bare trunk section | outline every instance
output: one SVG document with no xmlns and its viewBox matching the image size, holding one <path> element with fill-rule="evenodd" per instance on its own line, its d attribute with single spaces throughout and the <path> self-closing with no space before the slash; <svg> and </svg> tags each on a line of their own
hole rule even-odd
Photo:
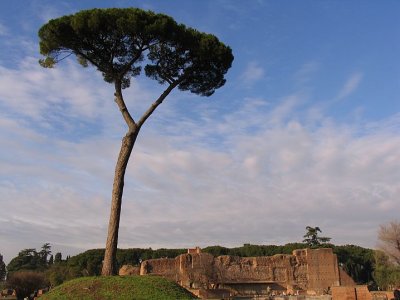
<svg viewBox="0 0 400 300">
<path fill-rule="evenodd" d="M 113 185 L 111 209 L 105 253 L 102 270 L 102 275 L 113 275 L 117 274 L 116 265 L 116 256 L 120 218 L 125 173 L 129 159 L 139 131 L 139 128 L 133 132 L 126 135 L 123 139 L 116 166 Z"/>
</svg>

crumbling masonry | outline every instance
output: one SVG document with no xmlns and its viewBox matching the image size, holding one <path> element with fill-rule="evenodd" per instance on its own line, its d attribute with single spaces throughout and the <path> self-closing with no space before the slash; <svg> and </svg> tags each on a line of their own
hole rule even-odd
<svg viewBox="0 0 400 300">
<path fill-rule="evenodd" d="M 134 273 L 139 271 L 140 275 L 152 274 L 162 276 L 174 281 L 188 289 L 205 293 L 228 293 L 232 295 L 262 295 L 275 291 L 279 293 L 294 294 L 302 293 L 313 294 L 323 294 L 333 287 L 343 285 L 354 285 L 352 279 L 338 267 L 337 257 L 330 248 L 322 249 L 307 249 L 295 250 L 292 255 L 279 255 L 259 257 L 215 256 L 201 252 L 199 248 L 189 249 L 187 254 L 183 254 L 173 259 L 167 258 L 146 260 L 141 263 L 140 270 L 136 269 Z"/>
</svg>

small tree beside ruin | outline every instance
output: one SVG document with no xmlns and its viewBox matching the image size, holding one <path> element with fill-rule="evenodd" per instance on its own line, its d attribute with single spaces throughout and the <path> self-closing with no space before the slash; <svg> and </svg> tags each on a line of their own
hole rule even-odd
<svg viewBox="0 0 400 300">
<path fill-rule="evenodd" d="M 378 232 L 378 248 L 380 249 L 375 251 L 375 262 L 374 279 L 380 288 L 390 290 L 397 286 L 400 282 L 400 222 L 394 221 L 384 225 L 380 225 Z"/>
<path fill-rule="evenodd" d="M 118 8 L 85 10 L 74 14 L 51 20 L 39 30 L 40 52 L 45 58 L 39 61 L 43 67 L 52 67 L 69 55 L 75 55 L 82 66 L 92 65 L 101 72 L 105 81 L 114 85 L 115 93 L 115 101 L 126 123 L 128 130 L 123 139 L 116 165 L 112 193 L 111 210 L 102 275 L 116 275 L 116 255 L 120 215 L 125 173 L 132 150 L 142 126 L 159 105 L 164 101 L 174 88 L 204 96 L 210 96 L 225 83 L 225 75 L 233 60 L 232 50 L 219 41 L 216 37 L 176 23 L 171 17 L 134 8 L 119 9 Z M 143 67 L 146 76 L 166 86 L 165 90 L 149 107 L 138 120 L 134 120 L 127 107 L 122 91 L 130 86 L 131 78 L 139 75 Z"/>
</svg>

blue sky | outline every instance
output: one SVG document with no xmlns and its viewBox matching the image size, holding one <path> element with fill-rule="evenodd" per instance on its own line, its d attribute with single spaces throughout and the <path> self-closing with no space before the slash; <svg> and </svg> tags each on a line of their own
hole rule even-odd
<svg viewBox="0 0 400 300">
<path fill-rule="evenodd" d="M 233 49 L 235 60 L 227 75 L 227 84 L 207 99 L 175 90 L 149 119 L 141 133 L 127 172 L 119 243 L 119 247 L 185 247 L 213 245 L 236 246 L 246 243 L 273 244 L 301 241 L 306 226 L 318 226 L 337 244 L 354 244 L 376 248 L 378 226 L 400 217 L 400 176 L 400 1 L 174 1 L 0 1 L 0 225 L 0 251 L 8 262 L 20 249 L 38 247 L 49 241 L 55 250 L 71 255 L 87 249 L 103 247 L 106 238 L 113 171 L 121 139 L 126 130 L 113 99 L 113 90 L 93 68 L 82 69 L 73 59 L 66 60 L 53 70 L 43 69 L 37 63 L 39 58 L 37 30 L 50 19 L 95 7 L 137 7 L 167 14 L 179 22 L 215 35 Z M 141 76 L 135 80 L 124 96 L 132 113 L 137 118 L 158 95 L 163 88 Z"/>
</svg>

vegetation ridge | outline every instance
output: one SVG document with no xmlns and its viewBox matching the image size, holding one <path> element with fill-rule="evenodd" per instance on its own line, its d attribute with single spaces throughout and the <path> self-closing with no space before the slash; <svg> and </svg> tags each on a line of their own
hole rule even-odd
<svg viewBox="0 0 400 300">
<path fill-rule="evenodd" d="M 195 296 L 175 283 L 161 277 L 153 276 L 104 276 L 100 277 L 83 277 L 71 280 L 61 285 L 56 287 L 40 298 L 44 300 L 73 300 L 77 299 L 86 300 L 104 300 L 111 299 L 115 300 L 138 299 L 172 300 L 179 299 L 195 299 Z"/>
</svg>

